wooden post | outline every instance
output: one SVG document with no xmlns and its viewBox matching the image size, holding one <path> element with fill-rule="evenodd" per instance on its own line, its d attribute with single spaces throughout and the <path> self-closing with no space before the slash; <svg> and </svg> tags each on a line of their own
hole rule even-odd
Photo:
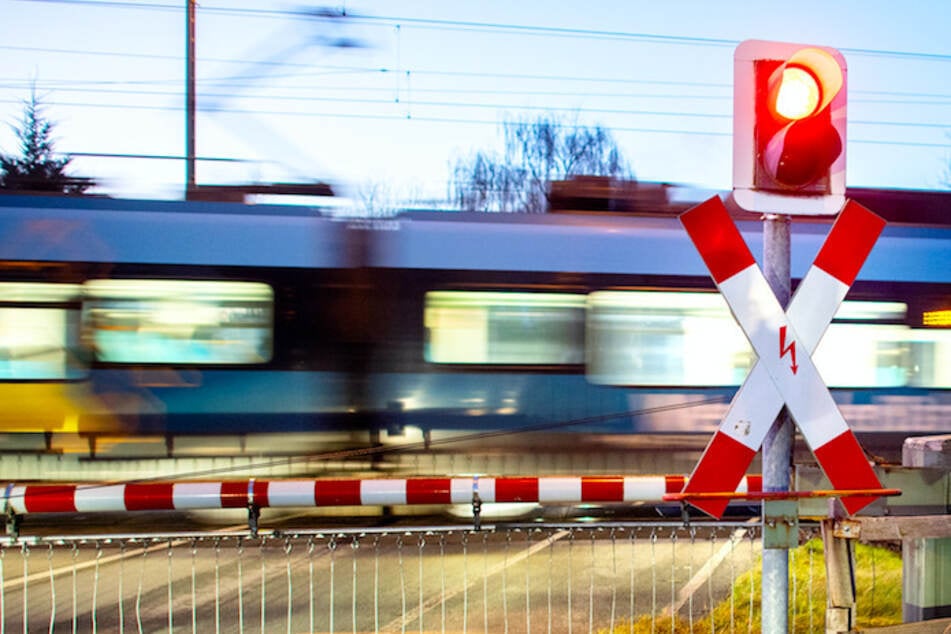
<svg viewBox="0 0 951 634">
<path fill-rule="evenodd" d="M 859 537 L 859 522 L 831 517 L 822 521 L 822 534 L 825 558 L 827 595 L 826 626 L 827 634 L 848 632 L 852 631 L 855 624 L 856 607 L 855 565 L 853 541 Z M 836 505 L 836 500 L 832 499 L 829 504 Z"/>
</svg>

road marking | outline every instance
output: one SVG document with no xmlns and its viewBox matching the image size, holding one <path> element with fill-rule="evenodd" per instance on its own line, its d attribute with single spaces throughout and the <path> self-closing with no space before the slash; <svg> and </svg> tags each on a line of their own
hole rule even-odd
<svg viewBox="0 0 951 634">
<path fill-rule="evenodd" d="M 523 561 L 532 555 L 551 546 L 556 542 L 571 534 L 572 530 L 561 530 L 540 541 L 512 556 L 506 557 L 504 561 L 487 570 L 484 575 L 478 576 L 463 587 L 445 591 L 424 602 L 422 606 L 418 606 L 382 627 L 380 631 L 406 631 L 407 626 L 420 617 L 420 615 L 465 592 L 477 584 L 502 572 L 512 566 Z"/>
<path fill-rule="evenodd" d="M 181 538 L 176 540 L 156 543 L 155 545 L 139 550 L 130 550 L 105 557 L 98 557 L 94 559 L 73 565 L 68 565 L 55 569 L 31 574 L 26 577 L 18 577 L 4 582 L 2 586 L 3 590 L 19 588 L 26 584 L 53 579 L 74 572 L 81 572 L 94 567 L 107 565 L 119 561 L 149 554 L 155 551 L 178 547 L 191 542 L 192 539 Z M 211 531 L 208 535 L 213 536 L 217 533 L 227 533 L 247 528 L 247 524 L 242 524 Z M 82 540 L 96 542 L 95 536 L 77 536 L 67 541 L 78 542 Z M 149 539 L 148 535 L 144 535 L 140 538 L 144 541 Z M 27 547 L 31 544 L 23 542 L 22 547 Z M 46 544 L 52 544 L 51 540 Z"/>
<path fill-rule="evenodd" d="M 678 613 L 691 597 L 702 587 L 707 584 L 715 571 L 728 555 L 734 551 L 736 545 L 749 530 L 745 528 L 741 528 L 734 531 L 728 541 L 713 555 L 707 561 L 679 591 L 676 602 L 663 608 L 662 616 L 669 616 Z M 759 518 L 751 518 L 747 523 L 752 525 L 760 523 Z M 761 543 L 758 541 L 754 543 L 754 547 L 761 547 Z"/>
</svg>

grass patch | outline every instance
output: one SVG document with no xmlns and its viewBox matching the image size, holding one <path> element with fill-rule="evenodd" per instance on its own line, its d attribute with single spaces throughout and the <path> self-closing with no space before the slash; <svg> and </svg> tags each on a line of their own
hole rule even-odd
<svg viewBox="0 0 951 634">
<path fill-rule="evenodd" d="M 748 571 L 738 577 L 733 587 L 732 596 L 724 599 L 704 618 L 694 617 L 692 626 L 687 618 L 679 617 L 673 620 L 668 616 L 642 616 L 633 623 L 615 627 L 609 634 L 622 634 L 710 632 L 759 632 L 761 627 L 761 559 L 757 559 L 752 576 Z M 898 624 L 902 623 L 902 563 L 900 555 L 886 548 L 857 544 L 855 552 L 856 567 L 857 629 Z M 826 584 L 823 545 L 821 539 L 814 539 L 790 552 L 790 601 L 789 627 L 791 632 L 825 632 Z"/>
</svg>

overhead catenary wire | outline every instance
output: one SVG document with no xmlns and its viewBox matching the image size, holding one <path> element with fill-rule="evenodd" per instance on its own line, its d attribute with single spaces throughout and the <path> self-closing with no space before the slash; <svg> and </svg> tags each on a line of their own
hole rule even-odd
<svg viewBox="0 0 951 634">
<path fill-rule="evenodd" d="M 201 63 L 215 66 L 216 76 L 199 77 L 199 96 L 225 103 L 214 111 L 232 115 L 323 118 L 330 120 L 396 122 L 499 127 L 501 116 L 542 111 L 606 119 L 596 123 L 620 134 L 676 135 L 703 138 L 729 138 L 727 125 L 731 83 L 564 73 L 500 72 L 446 68 L 405 67 L 402 59 L 395 69 L 387 66 L 315 64 L 300 60 L 248 59 L 200 56 Z M 367 28 L 398 29 L 403 47 L 406 36 L 424 31 L 485 33 L 506 36 L 633 42 L 647 45 L 726 49 L 737 44 L 738 40 L 693 35 L 551 25 L 500 20 L 441 19 L 411 15 L 372 15 L 333 9 L 250 7 L 224 4 L 198 7 L 210 20 L 217 16 L 230 18 L 292 20 L 300 24 L 312 18 L 327 24 L 338 19 Z M 930 90 L 851 90 L 851 104 L 927 107 L 929 116 L 913 118 L 882 109 L 848 121 L 860 134 L 850 133 L 849 144 L 944 149 L 951 147 L 951 137 L 933 132 L 951 128 L 940 109 L 951 105 L 951 95 Z M 126 80 L 113 75 L 108 78 L 65 78 L 33 81 L 44 90 L 82 93 L 123 94 L 144 99 L 124 104 L 89 103 L 93 99 L 49 102 L 56 107 L 180 112 L 179 93 L 146 95 L 148 87 L 180 86 L 180 77 Z M 0 48 L 35 55 L 86 55 L 179 64 L 184 56 L 177 53 L 16 45 L 11 43 Z M 69 5 L 103 11 L 156 12 L 180 14 L 185 8 L 178 2 L 133 2 L 121 0 L 16 0 L 21 3 Z M 850 56 L 873 56 L 928 63 L 951 61 L 951 55 L 926 51 L 910 51 L 864 48 L 839 48 Z M 367 86 L 366 77 L 402 75 L 413 76 L 413 93 L 410 99 L 388 97 L 393 85 Z M 327 94 L 338 88 L 307 84 L 307 78 L 331 77 L 361 79 L 364 85 L 338 87 L 349 94 Z M 340 104 L 341 110 L 299 112 L 273 104 Z M 253 72 L 242 74 L 243 87 L 236 84 L 236 77 L 221 69 L 241 64 Z M 27 88 L 26 80 L 0 80 L 0 91 Z M 594 101 L 607 99 L 649 100 L 630 107 Z M 260 90 L 249 91 L 245 88 L 248 80 L 261 81 Z M 666 117 L 687 118 L 675 125 L 665 125 Z M 482 118 L 477 112 L 496 110 L 496 117 Z M 671 99 L 681 101 L 669 110 L 662 105 Z M 279 94 L 265 95 L 264 81 L 269 91 L 278 86 Z M 249 108 L 250 103 L 264 103 L 263 109 Z M 551 90 L 553 82 L 569 89 Z M 130 88 L 140 86 L 144 93 L 137 95 Z M 102 87 L 130 92 L 105 92 Z M 637 87 L 630 95 L 622 90 Z M 0 103 L 23 103 L 3 99 Z"/>
<path fill-rule="evenodd" d="M 496 120 L 456 117 L 446 117 L 415 114 L 407 118 L 404 112 L 382 113 L 326 112 L 280 110 L 266 110 L 217 107 L 212 112 L 219 113 L 257 115 L 268 115 L 290 117 L 348 119 L 375 121 L 398 121 L 458 125 L 498 126 L 500 121 Z M 708 130 L 666 127 L 628 126 L 612 126 L 610 130 L 616 133 L 666 134 L 722 137 L 727 138 L 733 136 L 730 130 Z M 171 105 L 120 104 L 85 102 L 57 102 L 57 106 L 70 107 L 177 112 L 181 109 Z M 947 140 L 922 141 L 856 138 L 851 137 L 849 143 L 865 144 L 944 148 L 951 147 L 951 137 Z M 945 128 L 940 124 L 908 124 L 914 127 Z M 582 123 L 574 124 L 566 123 L 566 127 L 583 127 Z M 14 100 L 0 99 L 0 103 L 19 103 Z M 653 116 L 664 116 L 663 112 L 644 113 Z M 695 115 L 699 117 L 722 119 L 711 115 Z M 872 126 L 879 123 L 867 122 Z M 565 111 L 575 112 L 576 108 Z"/>
<path fill-rule="evenodd" d="M 511 103 L 479 103 L 452 101 L 413 100 L 412 104 L 416 107 L 483 109 L 507 111 L 539 111 L 557 113 L 609 114 L 660 117 L 694 118 L 732 120 L 732 113 L 701 112 L 691 112 L 679 110 L 654 110 L 590 107 L 582 109 L 570 106 L 539 105 Z M 237 95 L 225 93 L 212 93 L 205 96 L 221 99 L 234 98 L 257 100 L 271 100 L 281 102 L 327 103 L 343 103 L 353 105 L 372 105 L 389 106 L 394 103 L 393 99 L 315 96 L 281 95 Z M 942 129 L 947 129 L 949 124 L 937 122 L 910 121 L 862 120 L 851 119 L 849 125 L 863 125 Z M 210 111 L 243 112 L 261 114 L 291 114 L 286 112 L 274 112 L 213 107 L 206 110 Z M 114 104 L 76 103 L 60 102 L 59 105 L 79 105 L 88 107 L 109 106 Z M 119 94 L 142 94 L 138 91 L 98 91 Z M 176 93 L 165 93 L 159 92 L 149 94 L 176 97 L 181 96 Z M 140 104 L 127 104 L 120 107 L 136 108 Z M 646 99 L 656 99 L 659 97 L 645 96 Z M 313 113 L 319 115 L 326 113 Z"/>
<path fill-rule="evenodd" d="M 220 92 L 233 84 L 214 80 L 205 80 L 213 90 L 203 90 L 202 97 L 219 99 L 240 99 L 317 102 L 394 103 L 393 98 L 332 97 L 326 93 L 376 93 L 385 95 L 393 92 L 390 86 L 281 86 L 282 91 L 300 92 L 309 91 L 315 94 L 292 94 Z M 41 83 L 53 92 L 131 95 L 135 96 L 181 98 L 181 90 L 164 90 L 141 88 L 103 88 L 102 85 L 126 85 L 126 82 L 112 80 L 108 82 L 65 80 L 61 82 L 54 80 Z M 486 95 L 545 97 L 549 96 L 576 97 L 577 92 L 565 90 L 528 90 L 524 89 L 439 87 L 435 88 L 414 88 L 413 92 L 419 94 Z M 585 91 L 585 98 L 705 101 L 722 101 L 726 107 L 732 99 L 732 94 L 698 94 L 686 92 L 655 93 L 646 91 L 630 92 L 597 92 Z M 880 104 L 913 103 L 946 107 L 951 106 L 951 94 L 922 94 L 916 99 L 886 99 L 858 98 L 852 102 Z M 428 102 L 424 100 L 414 100 L 414 105 L 446 105 L 450 106 L 510 108 L 529 107 L 518 103 L 505 104 L 455 101 Z M 894 122 L 882 120 L 859 123 L 886 125 L 924 125 L 930 127 L 947 127 L 947 124 L 931 124 L 924 122 Z M 6 88 L 19 89 L 29 87 L 33 82 L 0 78 L 0 89 Z M 733 115 L 717 113 L 695 113 L 717 117 Z M 558 106 L 534 106 L 535 108 L 566 109 Z M 684 81 L 681 86 L 688 88 L 697 86 Z M 633 80 L 633 84 L 652 83 Z M 584 108 L 586 112 L 599 110 Z M 616 110 L 622 114 L 630 111 Z M 673 112 L 668 114 L 678 115 L 682 113 Z"/>
<path fill-rule="evenodd" d="M 628 39 L 659 43 L 700 46 L 733 47 L 740 43 L 737 39 L 622 31 L 576 27 L 568 27 L 467 20 L 426 18 L 414 16 L 397 16 L 371 15 L 340 11 L 339 16 L 352 21 L 380 24 L 389 28 L 396 24 L 409 24 L 420 27 L 450 30 L 475 30 L 506 31 L 524 34 L 602 39 Z M 274 18 L 331 17 L 330 15 L 317 15 L 310 9 L 267 9 L 244 7 L 208 6 L 202 8 L 202 12 L 253 18 L 270 17 Z M 121 0 L 17 0 L 23 2 L 80 5 L 137 10 L 181 12 L 182 8 L 180 4 L 148 2 L 132 2 Z M 841 48 L 842 52 L 857 55 L 882 56 L 943 62 L 951 62 L 951 54 L 864 48 Z"/>
<path fill-rule="evenodd" d="M 0 76 L 0 89 L 21 90 L 35 85 L 55 93 L 64 92 L 180 97 L 182 93 L 178 88 L 181 83 L 180 79 L 132 80 L 47 79 L 34 81 Z M 585 98 L 627 99 L 634 98 L 666 100 L 733 101 L 732 86 L 724 84 L 699 84 L 691 82 L 659 82 L 631 78 L 622 82 L 638 86 L 661 85 L 672 87 L 721 89 L 719 93 L 665 92 L 633 91 L 585 91 Z M 319 94 L 311 97 L 245 94 L 238 92 L 209 94 L 220 99 L 229 97 L 320 100 L 319 95 L 336 92 L 389 94 L 393 91 L 391 85 L 337 85 L 280 85 L 281 91 L 301 93 L 310 92 Z M 566 89 L 530 89 L 524 86 L 518 88 L 446 86 L 448 87 L 415 87 L 412 92 L 420 94 L 477 95 L 514 95 L 534 97 L 577 97 L 577 91 Z M 913 104 L 951 107 L 951 93 L 933 93 L 856 90 L 853 94 L 852 103 L 889 104 Z M 198 84 L 207 84 L 206 89 L 220 90 L 238 87 L 232 78 L 215 78 L 205 77 Z M 389 68 L 361 70 L 342 68 L 313 74 L 309 76 L 350 74 L 364 72 L 387 73 Z M 600 82 L 597 78 L 554 78 L 538 75 L 538 81 L 577 81 Z M 292 78 L 300 75 L 269 75 L 260 78 Z M 103 86 L 134 86 L 126 88 L 103 88 Z M 11 48 L 0 45 L 0 50 Z M 429 71 L 412 71 L 424 74 Z M 528 78 L 518 76 L 519 81 Z"/>
<path fill-rule="evenodd" d="M 714 89 L 720 94 L 654 93 L 645 90 L 634 93 L 600 93 L 584 89 L 585 98 L 633 98 L 653 101 L 674 100 L 697 102 L 721 101 L 725 106 L 730 99 L 728 83 L 677 81 L 608 77 L 585 77 L 523 73 L 498 73 L 417 69 L 410 72 L 415 76 L 480 77 L 538 82 L 578 82 L 615 85 L 663 86 L 694 90 Z M 498 124 L 464 117 L 432 117 L 420 108 L 488 109 L 518 111 L 582 112 L 589 115 L 614 115 L 672 116 L 727 120 L 731 115 L 725 112 L 686 112 L 682 110 L 640 109 L 547 104 L 543 106 L 530 103 L 491 103 L 449 100 L 430 100 L 415 98 L 411 101 L 414 110 L 399 113 L 399 119 L 438 123 Z M 392 86 L 319 87 L 323 94 L 243 94 L 220 90 L 234 84 L 234 77 L 204 78 L 201 83 L 216 87 L 201 89 L 202 97 L 223 100 L 262 100 L 282 102 L 322 103 L 333 102 L 355 105 L 390 105 L 395 100 L 385 97 L 376 99 L 353 96 L 327 96 L 332 90 L 389 93 Z M 89 92 L 179 98 L 178 91 L 152 91 L 127 88 L 102 89 L 102 85 L 150 85 L 150 81 L 94 80 L 47 80 L 43 85 L 59 92 Z M 852 101 L 885 104 L 913 103 L 939 107 L 951 104 L 951 94 L 889 91 L 865 91 Z M 475 94 L 512 96 L 525 98 L 559 96 L 573 97 L 577 91 L 548 91 L 527 88 L 480 90 L 419 86 L 418 80 L 413 92 L 417 95 L 436 94 Z M 384 67 L 317 67 L 307 64 L 295 64 L 304 68 L 306 73 L 264 74 L 258 79 L 342 74 L 391 73 L 395 71 Z M 933 129 L 947 129 L 947 123 L 925 121 L 893 121 L 885 119 L 853 120 L 849 123 L 859 125 Z M 947 147 L 947 143 L 932 140 L 894 139 L 856 139 L 852 142 L 920 147 Z M 620 131 L 693 134 L 721 136 L 723 131 L 712 130 L 611 127 Z M 387 113 L 314 113 L 326 117 L 386 119 Z M 253 114 L 300 116 L 300 113 L 270 110 L 254 110 Z M 115 105 L 57 102 L 57 105 L 109 108 Z M 121 106 L 125 108 L 161 110 L 165 108 L 136 103 Z M 177 85 L 180 80 L 153 80 L 152 85 Z M 56 53 L 82 54 L 80 49 L 48 49 Z M 216 108 L 218 112 L 251 113 L 237 108 Z M 125 53 L 91 50 L 89 54 L 129 55 Z M 43 52 L 41 47 L 0 47 Z M 282 86 L 282 91 L 308 89 L 303 86 Z M 157 58 L 181 60 L 180 56 L 159 55 Z M 14 85 L 23 88 L 24 82 L 13 80 Z M 296 66 L 288 61 L 277 65 Z M 148 58 L 147 54 L 131 54 Z"/>
<path fill-rule="evenodd" d="M 234 64 L 303 69 L 301 73 L 265 74 L 253 79 L 289 78 L 341 74 L 385 74 L 410 72 L 417 76 L 433 76 L 498 79 L 509 79 L 519 81 L 538 81 L 646 85 L 732 90 L 732 84 L 723 82 L 711 82 L 588 75 L 572 75 L 478 71 L 430 68 L 395 69 L 384 66 L 331 65 L 300 62 L 232 58 L 200 57 L 198 61 L 204 63 Z M 102 56 L 125 58 L 165 60 L 178 63 L 184 61 L 184 56 L 152 53 L 131 53 L 127 51 L 118 51 L 20 46 L 0 44 L 0 50 L 50 54 Z M 25 79 L 0 78 L 0 83 L 12 83 L 28 86 L 34 83 L 51 87 L 115 84 L 148 85 L 181 85 L 181 77 L 164 79 L 120 79 L 98 80 L 70 78 L 66 79 Z M 932 103 L 926 100 L 945 100 L 951 104 L 951 93 L 889 90 L 863 90 L 851 89 L 850 95 L 874 95 L 896 98 L 895 103 Z M 425 91 L 440 92 L 540 94 L 577 94 L 571 91 L 548 91 L 499 89 L 441 88 L 426 89 L 414 88 L 414 92 Z M 199 82 L 212 82 L 219 86 L 234 85 L 236 79 L 230 75 L 217 77 L 211 76 L 199 77 Z M 725 93 L 714 98 L 732 99 L 732 93 Z M 585 91 L 587 96 L 610 96 Z M 361 87 L 347 85 L 346 89 L 361 90 Z M 689 98 L 689 95 L 676 95 L 677 98 Z M 321 90 L 334 88 L 321 86 Z M 894 102 L 875 100 L 884 103 Z M 284 89 L 294 88 L 286 85 Z"/>
</svg>

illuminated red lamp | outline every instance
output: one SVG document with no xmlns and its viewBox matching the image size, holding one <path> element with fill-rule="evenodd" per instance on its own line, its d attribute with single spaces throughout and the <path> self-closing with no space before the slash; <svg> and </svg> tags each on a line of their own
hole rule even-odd
<svg viewBox="0 0 951 634">
<path fill-rule="evenodd" d="M 734 58 L 734 199 L 741 208 L 758 212 L 817 215 L 837 213 L 844 203 L 845 186 L 846 106 L 846 66 L 843 56 L 834 49 L 806 45 L 748 40 L 737 47 Z"/>
</svg>

